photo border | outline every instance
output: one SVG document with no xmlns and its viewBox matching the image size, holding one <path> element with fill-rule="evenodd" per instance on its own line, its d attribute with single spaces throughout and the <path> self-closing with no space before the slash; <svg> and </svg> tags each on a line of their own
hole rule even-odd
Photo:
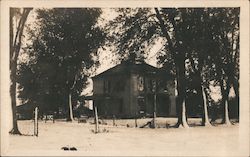
<svg viewBox="0 0 250 157">
<path fill-rule="evenodd" d="M 249 42 L 249 0 L 203 0 L 205 1 L 191 0 L 168 1 L 158 0 L 138 0 L 134 1 L 130 0 L 77 0 L 70 1 L 66 0 L 38 0 L 34 1 L 28 0 L 3 0 L 0 2 L 1 6 L 1 41 L 0 45 L 1 59 L 1 104 L 0 108 L 1 122 L 1 155 L 16 155 L 10 153 L 8 149 L 9 139 L 9 129 L 11 124 L 10 120 L 11 114 L 10 109 L 9 80 L 9 27 L 9 7 L 37 7 L 41 8 L 64 7 L 98 7 L 102 8 L 131 7 L 188 7 L 192 8 L 203 7 L 240 7 L 240 102 L 239 135 L 239 154 L 226 154 L 229 155 L 249 155 L 249 121 L 250 117 L 249 115 L 250 111 L 249 98 L 250 97 L 249 90 Z M 33 151 L 29 152 L 17 152 L 26 155 L 39 155 L 41 153 L 44 155 L 82 155 L 81 151 L 74 153 L 67 153 L 59 151 L 47 152 L 42 152 Z M 105 153 L 102 155 L 110 155 Z M 193 155 L 191 153 L 185 155 Z M 218 156 L 222 154 L 214 154 Z M 8 113 L 4 111 L 10 111 Z"/>
</svg>

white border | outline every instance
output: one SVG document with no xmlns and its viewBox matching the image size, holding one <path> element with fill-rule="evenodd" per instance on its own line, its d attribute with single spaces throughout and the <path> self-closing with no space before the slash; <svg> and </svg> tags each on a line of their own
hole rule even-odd
<svg viewBox="0 0 250 157">
<path fill-rule="evenodd" d="M 205 0 L 201 1 L 195 0 L 180 0 L 176 1 L 158 0 L 134 0 L 136 1 L 128 0 L 81 0 L 73 0 L 71 1 L 61 0 L 3 0 L 0 1 L 1 7 L 1 44 L 0 48 L 1 56 L 1 105 L 0 109 L 1 113 L 1 151 L 2 155 L 7 155 L 8 149 L 7 145 L 8 145 L 8 128 L 10 128 L 8 121 L 9 121 L 10 114 L 8 114 L 5 111 L 10 109 L 10 105 L 9 86 L 9 45 L 8 47 L 9 37 L 8 31 L 9 21 L 8 19 L 9 15 L 9 7 L 108 7 L 106 8 L 115 7 L 193 7 L 240 7 L 240 76 L 240 117 L 239 132 L 240 150 L 238 156 L 244 156 L 249 155 L 249 109 L 249 51 L 249 1 L 245 0 Z M 43 155 L 51 155 L 55 153 L 58 155 L 70 155 L 68 154 L 58 154 L 58 152 L 44 152 Z M 27 155 L 39 155 L 35 152 L 21 152 Z M 73 154 L 76 155 L 82 155 L 80 154 Z M 108 155 L 107 153 L 102 155 Z"/>
</svg>

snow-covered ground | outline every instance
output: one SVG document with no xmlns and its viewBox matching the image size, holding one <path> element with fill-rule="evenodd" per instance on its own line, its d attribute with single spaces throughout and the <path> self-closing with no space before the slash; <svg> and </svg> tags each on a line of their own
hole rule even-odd
<svg viewBox="0 0 250 157">
<path fill-rule="evenodd" d="M 10 135 L 9 142 L 8 155 L 19 155 L 32 156 L 37 155 L 41 156 L 54 154 L 57 155 L 88 155 L 86 156 L 94 155 L 96 156 L 111 155 L 115 156 L 120 155 L 125 156 L 129 155 L 150 156 L 161 155 L 165 156 L 170 155 L 190 155 L 194 156 L 207 155 L 217 155 L 236 156 L 240 152 L 239 143 L 239 127 L 238 123 L 229 127 L 227 126 L 218 125 L 213 127 L 206 128 L 198 125 L 200 123 L 200 119 L 193 119 L 189 120 L 189 124 L 197 125 L 188 129 L 178 128 L 163 128 L 166 123 L 172 125 L 176 122 L 176 118 L 158 118 L 157 122 L 160 128 L 153 129 L 149 128 L 134 128 L 134 120 L 116 120 L 117 127 L 112 125 L 112 120 L 105 120 L 109 125 L 100 125 L 101 133 L 97 134 L 93 133 L 95 126 L 89 122 L 88 123 L 84 123 L 57 121 L 54 124 L 51 120 L 46 123 L 43 121 L 39 121 L 39 137 L 29 136 L 33 134 L 33 121 L 19 121 L 19 125 L 20 131 L 27 136 Z M 60 148 L 65 146 L 77 148 L 77 151 L 65 151 Z M 150 119 L 142 119 L 137 121 L 139 126 L 140 126 Z M 128 123 L 130 127 L 126 127 Z"/>
</svg>

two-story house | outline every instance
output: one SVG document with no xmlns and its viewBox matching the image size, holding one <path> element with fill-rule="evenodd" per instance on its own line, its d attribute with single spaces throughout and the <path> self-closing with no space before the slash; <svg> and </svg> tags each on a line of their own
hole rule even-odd
<svg viewBox="0 0 250 157">
<path fill-rule="evenodd" d="M 110 117 L 114 116 L 122 118 L 129 118 L 143 116 L 152 116 L 154 111 L 154 104 L 156 107 L 156 112 L 157 116 L 175 116 L 176 114 L 175 92 L 174 83 L 173 79 L 165 74 L 161 69 L 154 67 L 142 61 L 136 60 L 138 61 L 127 60 L 116 66 L 93 77 L 93 91 L 94 105 L 96 105 L 98 109 L 98 114 L 105 117 Z"/>
</svg>

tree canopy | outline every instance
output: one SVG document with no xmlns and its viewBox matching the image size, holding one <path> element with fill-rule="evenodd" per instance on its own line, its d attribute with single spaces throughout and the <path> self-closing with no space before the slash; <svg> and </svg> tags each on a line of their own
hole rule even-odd
<svg viewBox="0 0 250 157">
<path fill-rule="evenodd" d="M 112 34 L 114 38 L 121 56 L 127 55 L 130 53 L 139 53 L 138 57 L 143 56 L 147 53 L 147 48 L 155 44 L 158 38 L 164 38 L 162 43 L 163 47 L 161 55 L 159 55 L 159 62 L 168 73 L 176 75 L 178 96 L 177 99 L 177 107 L 179 115 L 179 119 L 183 121 L 181 103 L 185 104 L 188 91 L 198 92 L 203 102 L 205 109 L 207 102 L 205 100 L 208 96 L 209 90 L 208 86 L 212 80 L 220 81 L 231 80 L 232 83 L 228 82 L 227 86 L 233 83 L 236 94 L 238 91 L 238 66 L 239 22 L 239 8 L 154 8 L 123 8 L 117 10 L 119 15 L 115 20 L 110 23 L 112 27 L 116 26 L 117 30 Z M 223 100 L 228 99 L 227 97 L 229 88 L 226 88 L 227 95 L 223 94 Z M 225 88 L 222 86 L 222 94 Z M 203 90 L 206 94 L 202 94 Z"/>
<path fill-rule="evenodd" d="M 72 94 L 74 101 L 81 94 L 82 90 L 86 85 L 86 81 L 89 74 L 87 71 L 92 65 L 98 65 L 98 60 L 94 58 L 97 55 L 99 47 L 104 43 L 105 35 L 104 31 L 97 25 L 99 19 L 102 12 L 101 9 L 91 8 L 82 8 L 84 9 L 76 8 L 56 8 L 52 9 L 40 9 L 36 10 L 37 15 L 35 28 L 29 30 L 30 43 L 25 47 L 24 52 L 29 55 L 29 61 L 21 64 L 19 68 L 19 85 L 20 92 L 19 97 L 25 102 L 35 103 L 41 107 L 39 108 L 43 111 L 50 109 L 55 109 L 61 106 L 67 109 L 68 108 L 64 106 L 69 103 L 68 95 Z"/>
</svg>

